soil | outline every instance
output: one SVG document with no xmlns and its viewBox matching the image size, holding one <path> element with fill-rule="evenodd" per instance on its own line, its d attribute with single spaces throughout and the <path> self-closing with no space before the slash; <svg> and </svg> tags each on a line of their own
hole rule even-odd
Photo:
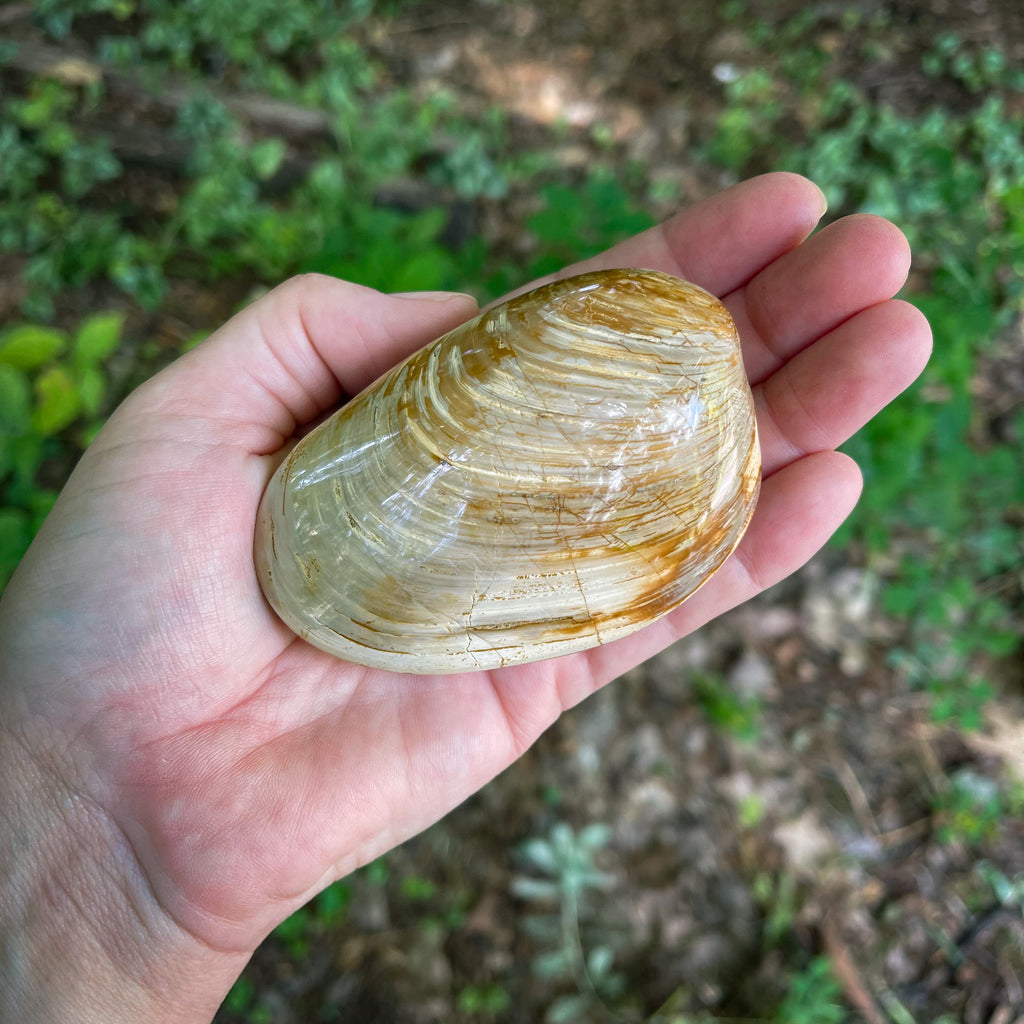
<svg viewBox="0 0 1024 1024">
<path fill-rule="evenodd" d="M 593 999 L 578 1021 L 770 1018 L 793 978 L 820 954 L 830 957 L 847 1021 L 1024 1024 L 1024 900 L 1000 902 L 979 863 L 1009 879 L 1024 879 L 1024 819 L 1002 817 L 970 846 L 947 837 L 935 804 L 956 771 L 985 785 L 1024 763 L 1024 671 L 1020 665 L 993 665 L 1002 686 L 986 730 L 972 737 L 939 727 L 888 656 L 905 629 L 880 611 L 880 579 L 848 549 L 828 549 L 784 584 L 663 652 L 565 716 L 511 769 L 436 826 L 387 856 L 386 868 L 356 874 L 344 914 L 312 916 L 301 941 L 275 934 L 256 952 L 245 978 L 274 1022 L 351 1021 L 360 1024 L 540 1020 L 557 997 L 577 987 L 537 976 L 535 958 L 553 948 L 529 923 L 544 907 L 513 895 L 513 878 L 529 871 L 520 847 L 562 821 L 577 829 L 604 822 L 612 833 L 595 857 L 609 883 L 580 903 L 583 946 L 610 945 L 626 997 L 614 999 L 618 1018 Z M 469 116 L 498 105 L 509 112 L 511 137 L 524 147 L 550 146 L 571 182 L 598 154 L 649 166 L 651 180 L 673 182 L 685 204 L 731 184 L 731 175 L 692 157 L 722 107 L 721 65 L 748 66 L 758 58 L 746 38 L 752 18 L 776 24 L 810 8 L 796 0 L 729 5 L 709 2 L 456 0 L 445 5 L 415 4 L 361 31 L 394 81 L 426 93 L 444 87 Z M 951 30 L 970 42 L 999 45 L 1011 60 L 1024 63 L 1024 10 L 1019 1 L 860 0 L 858 11 L 890 15 L 889 46 L 867 64 L 843 28 L 844 4 L 822 3 L 813 8 L 820 43 L 869 94 L 910 114 L 939 99 L 954 107 L 966 98 L 943 94 L 916 69 L 938 35 Z M 244 286 L 203 290 L 182 281 L 156 316 L 132 310 L 127 333 L 152 337 L 156 349 L 172 352 L 195 330 L 224 320 L 245 295 Z M 472 228 L 511 254 L 527 254 L 532 241 L 520 229 L 536 199 L 515 194 L 473 210 Z M 1006 346 L 978 389 L 994 423 L 1019 407 L 1024 384 L 1019 347 Z M 716 679 L 749 716 L 738 723 L 715 721 L 704 685 Z M 112 296 L 93 291 L 75 296 L 58 314 L 73 322 L 84 309 L 111 308 Z M 158 198 L 168 182 L 139 156 L 132 181 Z M 0 288 L 0 318 L 17 304 L 17 291 Z M 836 1021 L 818 1006 L 795 1022 Z M 224 1008 L 220 1024 L 258 1018 Z"/>
</svg>

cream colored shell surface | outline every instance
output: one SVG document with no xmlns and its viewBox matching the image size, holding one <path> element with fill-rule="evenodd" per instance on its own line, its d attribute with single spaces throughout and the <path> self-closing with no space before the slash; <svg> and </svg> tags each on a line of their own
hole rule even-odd
<svg viewBox="0 0 1024 1024">
<path fill-rule="evenodd" d="M 500 667 L 579 651 L 629 634 L 678 606 L 719 568 L 742 536 L 754 507 L 760 478 L 760 458 L 752 402 L 733 323 L 721 302 L 693 285 L 654 271 L 609 270 L 557 282 L 505 302 L 449 333 L 396 367 L 301 440 L 275 474 L 260 505 L 255 542 L 258 577 L 271 606 L 296 633 L 319 648 L 360 664 L 416 674 Z"/>
</svg>

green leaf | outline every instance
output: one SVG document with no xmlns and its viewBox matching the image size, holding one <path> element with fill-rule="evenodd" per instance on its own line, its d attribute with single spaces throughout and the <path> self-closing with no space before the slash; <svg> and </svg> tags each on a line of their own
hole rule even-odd
<svg viewBox="0 0 1024 1024">
<path fill-rule="evenodd" d="M 255 987 L 252 981 L 246 976 L 241 976 L 235 982 L 224 1001 L 224 1007 L 233 1013 L 242 1014 L 249 1009 L 255 997 Z"/>
<path fill-rule="evenodd" d="M 42 129 L 53 123 L 58 115 L 70 109 L 74 102 L 73 93 L 56 81 L 48 80 L 41 82 L 37 81 L 30 96 L 11 103 L 11 112 L 18 123 L 27 129 Z"/>
<path fill-rule="evenodd" d="M 414 254 L 408 259 L 395 268 L 392 279 L 388 286 L 391 291 L 426 291 L 442 289 L 445 283 L 445 274 L 451 270 L 451 261 L 443 249 L 433 244 Z"/>
<path fill-rule="evenodd" d="M 570 954 L 564 949 L 555 950 L 541 953 L 535 957 L 531 964 L 532 971 L 539 979 L 552 980 L 570 976 L 572 972 L 572 960 Z"/>
<path fill-rule="evenodd" d="M 512 880 L 511 887 L 512 894 L 521 899 L 531 901 L 552 901 L 557 899 L 560 894 L 559 886 L 554 882 L 522 876 L 517 876 Z"/>
<path fill-rule="evenodd" d="M 520 848 L 521 853 L 533 866 L 550 875 L 557 875 L 559 866 L 557 857 L 551 845 L 547 840 L 540 838 L 533 838 L 523 843 Z"/>
<path fill-rule="evenodd" d="M 0 433 L 14 435 L 24 433 L 29 429 L 31 413 L 31 391 L 28 379 L 20 370 L 7 364 L 0 363 Z"/>
<path fill-rule="evenodd" d="M 91 415 L 95 415 L 101 407 L 106 390 L 106 379 L 102 371 L 93 366 L 86 366 L 79 369 L 73 378 L 83 411 Z"/>
<path fill-rule="evenodd" d="M 572 994 L 559 997 L 548 1009 L 544 1018 L 545 1024 L 569 1024 L 579 1019 L 586 1013 L 590 1002 L 587 997 L 579 994 Z"/>
<path fill-rule="evenodd" d="M 281 941 L 291 955 L 298 958 L 306 955 L 309 948 L 310 929 L 312 924 L 312 916 L 309 910 L 304 907 L 296 911 L 277 926 L 272 933 L 274 937 Z"/>
<path fill-rule="evenodd" d="M 463 1013 L 472 1014 L 483 1014 L 494 1016 L 505 1012 L 511 1004 L 511 997 L 505 989 L 496 983 L 492 983 L 484 986 L 474 985 L 469 986 L 458 993 L 457 1006 Z"/>
<path fill-rule="evenodd" d="M 12 472 L 15 486 L 32 489 L 34 479 L 44 457 L 43 439 L 35 433 L 27 433 L 14 438 L 5 446 L 5 455 L 6 467 Z"/>
<path fill-rule="evenodd" d="M 345 880 L 340 880 L 329 886 L 316 897 L 315 904 L 315 912 L 318 919 L 326 923 L 336 922 L 342 920 L 352 898 L 352 887 Z"/>
<path fill-rule="evenodd" d="M 437 886 L 432 880 L 414 875 L 404 876 L 401 882 L 401 890 L 404 897 L 411 900 L 430 900 L 437 894 Z"/>
<path fill-rule="evenodd" d="M 253 172 L 259 180 L 266 180 L 272 177 L 278 171 L 286 153 L 286 147 L 282 140 L 275 138 L 268 138 L 254 144 L 250 150 L 250 160 Z"/>
<path fill-rule="evenodd" d="M 592 949 L 587 956 L 587 970 L 593 979 L 599 979 L 608 974 L 614 963 L 614 953 L 610 947 L 601 945 Z"/>
<path fill-rule="evenodd" d="M 601 849 L 608 844 L 612 836 L 612 828 L 605 823 L 591 823 L 583 828 L 578 835 L 578 842 L 580 846 L 589 850 Z"/>
<path fill-rule="evenodd" d="M 30 525 L 33 535 L 40 527 L 52 509 L 60 493 L 51 489 L 39 488 L 32 491 L 26 502 Z"/>
<path fill-rule="evenodd" d="M 0 590 L 4 586 L 26 550 L 31 540 L 32 533 L 28 517 L 21 509 L 0 509 Z"/>
<path fill-rule="evenodd" d="M 898 618 L 905 618 L 917 610 L 925 593 L 923 593 L 923 589 L 912 585 L 903 585 L 893 583 L 883 592 L 883 607 L 889 615 Z"/>
<path fill-rule="evenodd" d="M 117 348 L 120 343 L 125 314 L 118 312 L 107 312 L 93 315 L 82 323 L 75 335 L 72 344 L 72 352 L 75 363 L 78 367 L 94 366 L 109 357 Z"/>
<path fill-rule="evenodd" d="M 35 324 L 27 324 L 12 328 L 0 336 L 0 363 L 8 365 L 23 371 L 29 371 L 41 367 L 63 351 L 67 340 L 63 331 Z"/>
<path fill-rule="evenodd" d="M 50 436 L 57 433 L 74 421 L 81 411 L 81 401 L 74 383 L 67 370 L 60 366 L 54 366 L 42 373 L 36 380 L 36 405 L 32 417 L 33 428 L 43 436 Z"/>
</svg>

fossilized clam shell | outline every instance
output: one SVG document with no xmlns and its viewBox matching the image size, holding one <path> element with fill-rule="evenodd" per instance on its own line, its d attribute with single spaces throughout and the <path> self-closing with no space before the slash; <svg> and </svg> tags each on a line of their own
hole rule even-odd
<svg viewBox="0 0 1024 1024">
<path fill-rule="evenodd" d="M 283 620 L 301 637 L 325 651 L 364 665 L 420 674 L 494 668 L 580 651 L 625 636 L 675 609 L 717 571 L 740 540 L 752 513 L 760 481 L 760 457 L 752 402 L 733 322 L 721 302 L 698 287 L 661 273 L 632 269 L 600 271 L 549 284 L 490 309 L 415 354 L 381 378 L 299 442 L 275 474 L 261 502 L 255 540 L 257 571 L 264 593 Z"/>
</svg>

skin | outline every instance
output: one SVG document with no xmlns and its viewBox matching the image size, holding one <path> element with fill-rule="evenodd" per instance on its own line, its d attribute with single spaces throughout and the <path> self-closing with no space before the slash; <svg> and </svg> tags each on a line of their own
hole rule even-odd
<svg viewBox="0 0 1024 1024">
<path fill-rule="evenodd" d="M 468 296 L 442 294 L 396 297 L 321 276 L 295 278 L 260 300 L 127 398 L 88 449 L 0 603 L 0 1019 L 118 1022 L 208 1021 L 262 937 L 320 889 L 431 824 L 515 760 L 561 713 L 622 672 L 802 566 L 849 514 L 861 489 L 857 467 L 833 449 L 913 381 L 928 359 L 931 332 L 916 309 L 893 298 L 910 267 L 907 243 L 893 224 L 867 215 L 842 219 L 808 239 L 825 208 L 817 187 L 794 175 L 772 174 L 737 186 L 565 273 L 611 266 L 645 266 L 684 276 L 723 297 L 738 323 L 758 411 L 765 479 L 757 512 L 742 545 L 717 576 L 678 611 L 634 636 L 588 653 L 494 672 L 442 677 L 396 676 L 336 661 L 295 638 L 265 605 L 252 567 L 252 531 L 258 500 L 289 438 L 407 354 L 476 312 Z"/>
</svg>

